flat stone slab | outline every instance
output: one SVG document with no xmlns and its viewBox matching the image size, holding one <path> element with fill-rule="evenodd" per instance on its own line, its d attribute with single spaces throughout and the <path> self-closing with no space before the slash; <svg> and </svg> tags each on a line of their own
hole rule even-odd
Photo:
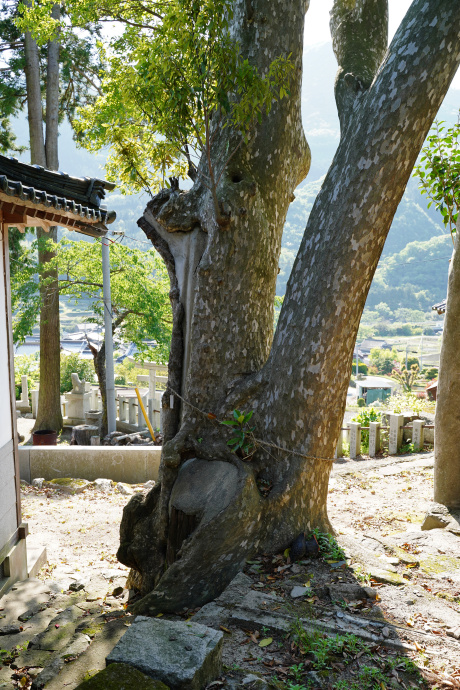
<svg viewBox="0 0 460 690">
<path fill-rule="evenodd" d="M 160 681 L 152 679 L 131 666 L 119 663 L 114 663 L 79 685 L 76 690 L 170 690 L 169 687 Z"/>
<path fill-rule="evenodd" d="M 67 494 L 74 495 L 78 493 L 82 493 L 89 484 L 90 486 L 90 482 L 84 479 L 74 478 L 66 478 L 60 477 L 44 482 L 43 486 L 56 489 L 62 492 Z"/>
<path fill-rule="evenodd" d="M 163 620 L 139 615 L 106 659 L 107 664 L 116 663 L 127 663 L 154 679 L 167 683 L 172 690 L 199 690 L 218 677 L 222 669 L 222 655 L 223 633 L 196 623 Z"/>
</svg>

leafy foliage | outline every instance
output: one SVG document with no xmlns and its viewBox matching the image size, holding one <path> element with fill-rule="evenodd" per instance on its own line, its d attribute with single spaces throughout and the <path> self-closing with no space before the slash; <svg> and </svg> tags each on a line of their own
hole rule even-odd
<svg viewBox="0 0 460 690">
<path fill-rule="evenodd" d="M 24 355 L 16 356 L 14 362 L 15 387 L 16 389 L 16 398 L 19 399 L 22 385 L 22 381 L 21 377 L 25 374 L 28 378 L 28 386 L 29 392 L 35 387 L 39 380 L 39 366 L 38 353 L 31 355 Z"/>
<path fill-rule="evenodd" d="M 108 50 L 101 49 L 102 60 L 109 66 L 101 84 L 102 94 L 95 103 L 80 111 L 80 118 L 76 125 L 82 145 L 95 151 L 109 145 L 111 151 L 107 165 L 107 174 L 127 192 L 143 190 L 152 194 L 168 184 L 169 176 L 199 178 L 212 191 L 217 219 L 221 213 L 217 203 L 216 190 L 224 169 L 240 145 L 249 138 L 255 126 L 271 108 L 274 101 L 289 96 L 289 77 L 294 67 L 288 56 L 280 56 L 272 62 L 262 77 L 254 65 L 242 57 L 240 47 L 229 34 L 229 23 L 234 9 L 231 0 L 157 0 L 147 5 L 133 0 L 122 3 L 112 0 L 95 4 L 85 0 L 69 0 L 65 7 L 75 23 L 114 18 L 125 25 L 122 35 L 113 39 Z M 50 37 L 55 29 L 45 15 L 52 3 L 48 1 L 29 9 L 25 8 L 21 26 L 31 28 L 42 42 Z M 236 135 L 233 143 L 219 158 L 218 169 L 211 161 L 210 151 L 220 131 L 230 126 Z M 203 164 L 198 163 L 204 153 Z"/>
<path fill-rule="evenodd" d="M 93 382 L 95 377 L 95 373 L 93 361 L 79 357 L 77 353 L 72 353 L 68 355 L 61 354 L 60 381 L 60 390 L 61 394 L 68 392 L 72 390 L 72 382 L 71 377 L 72 373 L 77 373 L 80 379 L 89 382 Z"/>
<path fill-rule="evenodd" d="M 422 151 L 422 156 L 419 163 L 414 167 L 414 175 L 419 178 L 419 185 L 422 194 L 426 194 L 429 200 L 428 208 L 434 203 L 436 209 L 440 212 L 445 227 L 449 226 L 450 232 L 454 233 L 460 207 L 460 110 L 459 116 L 456 124 L 446 130 L 444 121 L 435 121 L 431 135 L 427 137 L 427 142 Z"/>
<path fill-rule="evenodd" d="M 62 15 L 62 30 L 59 37 L 60 45 L 59 57 L 60 63 L 60 92 L 59 115 L 61 123 L 66 116 L 71 123 L 75 115 L 76 108 L 94 102 L 99 86 L 99 75 L 104 68 L 95 45 L 99 37 L 99 26 L 80 22 L 78 28 L 71 27 L 67 15 Z M 28 12 L 20 2 L 1 2 L 0 7 L 0 47 L 3 61 L 7 63 L 7 68 L 0 71 L 0 151 L 23 151 L 25 148 L 18 147 L 10 127 L 10 118 L 20 114 L 23 110 L 26 102 L 24 31 L 27 26 L 23 16 Z M 33 26 L 34 34 L 39 27 L 49 39 L 54 37 L 56 22 L 50 17 L 53 3 L 33 4 L 33 11 L 38 13 L 38 23 Z M 46 41 L 42 41 L 39 51 L 42 99 L 44 103 L 46 96 L 47 50 Z"/>
<path fill-rule="evenodd" d="M 389 374 L 394 370 L 395 363 L 399 361 L 399 357 L 397 351 L 394 349 L 391 350 L 376 348 L 371 349 L 369 359 L 372 366 L 376 368 L 379 374 Z"/>
<path fill-rule="evenodd" d="M 414 385 L 419 377 L 419 365 L 415 363 L 411 365 L 408 370 L 404 365 L 399 369 L 394 369 L 392 372 L 392 377 L 399 382 L 402 386 L 404 391 L 411 392 Z"/>
<path fill-rule="evenodd" d="M 172 321 L 169 299 L 169 280 L 163 262 L 154 250 L 145 252 L 129 248 L 113 242 L 110 250 L 111 272 L 111 287 L 113 322 L 116 337 L 123 342 L 134 342 L 144 357 L 153 356 L 147 340 L 155 340 L 154 358 L 160 363 L 167 361 Z M 57 255 L 53 262 L 59 273 L 59 294 L 68 296 L 70 301 L 76 304 L 83 299 L 90 299 L 93 315 L 87 321 L 104 325 L 104 306 L 102 294 L 102 279 L 101 248 L 97 242 L 74 241 L 64 238 L 56 244 Z M 38 270 L 37 255 L 38 241 L 34 240 L 24 251 L 23 269 L 12 276 L 13 307 L 15 312 L 13 320 L 14 338 L 18 341 L 32 331 L 39 310 L 41 297 L 38 288 Z M 48 298 L 52 299 L 58 296 L 51 294 Z M 51 240 L 41 240 L 49 245 Z"/>
<path fill-rule="evenodd" d="M 359 423 L 363 427 L 369 427 L 370 422 L 381 422 L 381 413 L 372 407 L 370 408 L 364 409 L 358 414 L 353 417 L 351 421 Z M 364 429 L 361 433 L 361 446 L 364 453 L 369 447 L 369 429 Z"/>
<path fill-rule="evenodd" d="M 321 532 L 317 527 L 311 531 L 315 536 L 319 546 L 321 556 L 327 560 L 345 560 L 346 556 L 343 550 L 337 542 L 336 538 L 331 534 Z"/>
</svg>

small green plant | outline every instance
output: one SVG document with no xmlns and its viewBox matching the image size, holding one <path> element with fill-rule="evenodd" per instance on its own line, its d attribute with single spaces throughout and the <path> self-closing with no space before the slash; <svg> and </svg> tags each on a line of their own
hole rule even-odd
<svg viewBox="0 0 460 690">
<path fill-rule="evenodd" d="M 233 410 L 233 419 L 222 421 L 221 424 L 232 427 L 234 436 L 226 443 L 232 447 L 232 452 L 236 453 L 240 450 L 244 458 L 249 457 L 253 452 L 255 446 L 252 435 L 255 427 L 249 427 L 248 424 L 252 417 L 253 411 L 247 413 L 237 410 Z"/>
<path fill-rule="evenodd" d="M 357 406 L 361 408 L 366 406 L 366 402 L 365 402 L 364 398 L 358 398 L 357 401 Z"/>
<path fill-rule="evenodd" d="M 366 643 L 354 635 L 350 634 L 340 635 L 339 634 L 334 637 L 329 637 L 319 633 L 315 633 L 307 632 L 298 620 L 294 626 L 294 640 L 303 654 L 313 655 L 313 669 L 318 670 L 323 670 L 329 668 L 334 657 L 343 656 L 342 663 L 347 664 L 352 663 L 354 656 L 360 652 L 366 653 L 370 650 Z"/>
<path fill-rule="evenodd" d="M 362 583 L 367 585 L 368 587 L 370 584 L 370 578 L 369 574 L 365 571 L 364 570 L 361 565 L 358 565 L 354 567 L 354 573 L 357 580 Z"/>
<path fill-rule="evenodd" d="M 369 427 L 371 422 L 381 422 L 381 413 L 377 411 L 372 407 L 369 409 L 364 409 L 358 414 L 353 417 L 351 421 L 360 423 L 362 427 Z M 363 452 L 368 452 L 369 448 L 369 430 L 363 429 L 361 437 L 361 447 Z"/>
<path fill-rule="evenodd" d="M 399 454 L 404 454 L 417 452 L 413 443 L 409 443 L 402 445 L 399 449 Z"/>
<path fill-rule="evenodd" d="M 296 681 L 301 681 L 303 676 L 304 668 L 304 663 L 300 663 L 296 665 L 292 665 L 290 668 L 290 672 Z"/>
<path fill-rule="evenodd" d="M 346 559 L 345 553 L 338 543 L 333 535 L 321 532 L 317 527 L 312 532 L 315 536 L 319 546 L 320 554 L 324 559 L 338 561 Z"/>
</svg>

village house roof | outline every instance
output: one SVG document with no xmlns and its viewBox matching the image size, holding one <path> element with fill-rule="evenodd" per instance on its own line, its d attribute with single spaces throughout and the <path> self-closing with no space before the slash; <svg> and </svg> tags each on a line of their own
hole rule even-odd
<svg viewBox="0 0 460 690">
<path fill-rule="evenodd" d="M 375 339 L 369 338 L 362 341 L 362 343 L 358 345 L 359 350 L 365 353 L 370 353 L 371 349 L 377 348 L 378 349 L 391 349 L 391 346 L 383 339 Z"/>
<path fill-rule="evenodd" d="M 384 388 L 382 389 L 394 388 L 398 386 L 397 382 L 393 380 L 387 378 L 374 376 L 364 376 L 357 379 L 356 382 L 357 386 L 362 388 L 373 389 L 377 389 Z"/>
<path fill-rule="evenodd" d="M 77 178 L 62 172 L 52 171 L 36 165 L 29 165 L 12 158 L 0 155 L 0 201 L 4 222 L 23 231 L 26 226 L 43 227 L 46 231 L 52 224 L 94 236 L 103 236 L 107 231 L 106 225 L 112 223 L 116 217 L 115 211 L 110 212 L 101 204 L 106 192 L 114 189 L 115 185 L 106 181 L 95 178 Z"/>
</svg>

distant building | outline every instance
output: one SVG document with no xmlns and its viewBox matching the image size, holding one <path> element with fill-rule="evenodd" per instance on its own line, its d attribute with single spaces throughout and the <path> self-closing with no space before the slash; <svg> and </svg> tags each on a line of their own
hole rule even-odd
<svg viewBox="0 0 460 690">
<path fill-rule="evenodd" d="M 438 381 L 436 380 L 430 382 L 425 389 L 428 399 L 436 401 L 437 399 L 437 393 Z"/>
<path fill-rule="evenodd" d="M 392 346 L 387 343 L 385 339 L 376 339 L 370 338 L 365 340 L 357 347 L 365 356 L 369 355 L 372 349 L 387 349 L 391 350 Z"/>
<path fill-rule="evenodd" d="M 383 377 L 369 376 L 356 378 L 357 399 L 363 398 L 365 399 L 367 406 L 377 401 L 384 401 L 392 395 L 394 389 L 398 388 L 397 382 Z"/>
<path fill-rule="evenodd" d="M 12 328 L 8 238 L 9 228 L 15 228 L 24 231 L 26 227 L 42 227 L 46 230 L 55 225 L 93 236 L 104 236 L 107 231 L 106 224 L 115 220 L 115 214 L 107 211 L 101 204 L 106 189 L 112 189 L 113 185 L 97 179 L 71 177 L 63 173 L 50 171 L 38 166 L 31 166 L 0 155 L 0 361 L 0 378 L 2 394 L 0 398 L 0 506 L 0 597 L 17 581 L 26 579 L 31 571 L 27 559 L 26 539 L 28 531 L 27 523 L 22 522 L 20 500 L 20 475 L 17 436 Z"/>
</svg>

